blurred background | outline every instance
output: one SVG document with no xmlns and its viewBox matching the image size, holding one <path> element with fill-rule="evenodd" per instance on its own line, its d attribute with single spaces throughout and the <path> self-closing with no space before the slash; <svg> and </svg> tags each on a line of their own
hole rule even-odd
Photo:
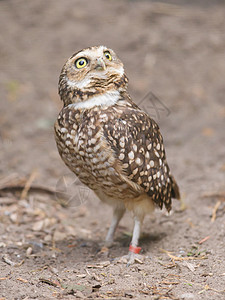
<svg viewBox="0 0 225 300">
<path fill-rule="evenodd" d="M 161 248 L 174 251 L 178 255 L 194 255 L 207 248 L 208 259 L 206 264 L 179 266 L 179 275 L 188 281 L 191 277 L 200 285 L 192 285 L 191 296 L 182 296 L 182 291 L 190 292 L 190 286 L 177 284 L 170 299 L 200 299 L 199 291 L 206 284 L 219 290 L 224 289 L 224 276 L 225 189 L 225 1 L 195 0 L 168 1 L 102 0 L 89 1 L 85 0 L 1 0 L 0 5 L 0 211 L 0 251 L 11 255 L 11 260 L 25 259 L 32 252 L 35 256 L 15 271 L 10 280 L 2 280 L 10 271 L 10 266 L 0 260 L 1 279 L 5 287 L 5 295 L 12 292 L 10 298 L 24 299 L 22 295 L 33 295 L 33 288 L 38 282 L 39 274 L 30 276 L 30 270 L 47 264 L 51 261 L 65 280 L 77 280 L 76 272 L 85 283 L 86 261 L 96 260 L 96 242 L 104 239 L 111 216 L 111 209 L 93 200 L 94 195 L 79 187 L 79 196 L 71 210 L 56 205 L 61 195 L 54 192 L 58 189 L 69 194 L 70 201 L 76 193 L 71 187 L 76 181 L 59 157 L 55 144 L 53 126 L 62 105 L 57 92 L 58 79 L 62 66 L 71 55 L 83 48 L 95 45 L 105 45 L 113 49 L 124 63 L 129 80 L 129 90 L 133 99 L 159 123 L 166 147 L 168 163 L 179 184 L 184 204 L 181 208 L 178 201 L 174 201 L 174 213 L 171 218 L 158 213 L 153 217 L 146 218 L 144 230 L 148 237 L 142 242 L 144 254 L 154 258 L 147 264 L 142 266 L 147 284 L 153 284 L 170 271 L 157 261 Z M 113 248 L 110 257 L 126 254 L 129 243 L 132 226 L 132 218 L 125 216 L 118 230 L 119 246 Z M 118 273 L 114 272 L 116 285 L 109 285 L 120 292 L 135 287 L 140 288 L 141 281 L 136 273 L 125 269 L 130 275 L 121 281 L 122 268 Z M 39 284 L 39 299 L 50 299 L 51 289 Z M 38 193 L 30 195 L 28 191 L 34 183 L 42 187 Z M 16 178 L 24 178 L 25 188 L 18 188 Z M 99 277 L 103 282 L 103 290 L 108 288 L 106 280 L 108 275 L 104 277 L 99 273 Z M 213 292 L 208 288 L 209 299 L 222 299 Z M 7 184 L 12 184 L 14 189 L 5 190 L 6 194 L 1 193 Z M 51 194 L 49 199 L 40 193 L 42 188 Z M 27 280 L 27 285 L 17 282 L 21 276 Z M 89 283 L 96 281 L 88 275 Z M 197 244 L 194 251 L 190 251 L 193 244 Z M 69 273 L 60 273 L 65 268 Z M 125 243 L 121 240 L 125 232 Z M 148 293 L 158 294 L 150 289 Z M 203 250 L 199 249 L 204 241 Z M 55 245 L 61 250 L 55 251 Z M 28 285 L 32 277 L 33 283 Z"/>
</svg>

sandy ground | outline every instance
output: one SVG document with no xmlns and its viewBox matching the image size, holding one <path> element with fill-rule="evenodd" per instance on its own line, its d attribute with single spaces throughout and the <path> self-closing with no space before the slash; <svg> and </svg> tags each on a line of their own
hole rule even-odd
<svg viewBox="0 0 225 300">
<path fill-rule="evenodd" d="M 10 0 L 0 2 L 0 197 L 0 299 L 68 299 L 85 298 L 124 299 L 225 299 L 225 133 L 225 51 L 225 6 L 222 1 L 180 1 L 168 2 L 138 1 L 80 1 Z M 70 55 L 84 47 L 103 44 L 114 49 L 124 63 L 130 81 L 129 90 L 135 101 L 159 123 L 166 145 L 168 161 L 180 187 L 184 204 L 174 201 L 173 212 L 168 217 L 165 212 L 158 211 L 152 216 L 146 217 L 143 229 L 143 236 L 140 242 L 145 259 L 143 264 L 128 266 L 113 259 L 127 253 L 133 225 L 132 216 L 127 212 L 117 231 L 115 244 L 109 252 L 99 252 L 110 223 L 111 209 L 100 203 L 88 189 L 80 185 L 74 176 L 65 167 L 57 152 L 53 135 L 53 124 L 62 105 L 57 94 L 57 82 L 62 65 Z M 62 190 L 70 203 L 67 207 L 60 205 L 61 195 Z"/>
</svg>

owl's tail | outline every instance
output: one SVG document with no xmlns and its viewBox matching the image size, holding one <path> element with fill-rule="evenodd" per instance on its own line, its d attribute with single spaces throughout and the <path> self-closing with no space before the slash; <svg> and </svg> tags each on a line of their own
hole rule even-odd
<svg viewBox="0 0 225 300">
<path fill-rule="evenodd" d="M 170 178 L 172 183 L 172 198 L 174 198 L 180 200 L 181 196 L 180 198 L 180 193 L 179 188 L 175 179 L 172 174 L 171 176 L 170 174 Z"/>
</svg>

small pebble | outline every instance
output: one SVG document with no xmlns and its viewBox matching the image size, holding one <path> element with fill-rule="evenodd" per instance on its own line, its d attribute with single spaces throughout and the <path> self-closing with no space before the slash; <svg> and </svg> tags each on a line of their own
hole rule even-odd
<svg viewBox="0 0 225 300">
<path fill-rule="evenodd" d="M 32 247 L 28 247 L 26 251 L 26 256 L 30 256 L 31 255 L 33 250 Z"/>
</svg>

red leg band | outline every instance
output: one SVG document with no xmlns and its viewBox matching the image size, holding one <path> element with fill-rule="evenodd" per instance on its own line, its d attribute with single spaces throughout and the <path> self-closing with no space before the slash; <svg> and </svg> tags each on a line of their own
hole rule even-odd
<svg viewBox="0 0 225 300">
<path fill-rule="evenodd" d="M 130 245 L 129 247 L 129 251 L 135 253 L 135 254 L 139 254 L 141 250 L 141 247 L 137 247 Z"/>
</svg>

